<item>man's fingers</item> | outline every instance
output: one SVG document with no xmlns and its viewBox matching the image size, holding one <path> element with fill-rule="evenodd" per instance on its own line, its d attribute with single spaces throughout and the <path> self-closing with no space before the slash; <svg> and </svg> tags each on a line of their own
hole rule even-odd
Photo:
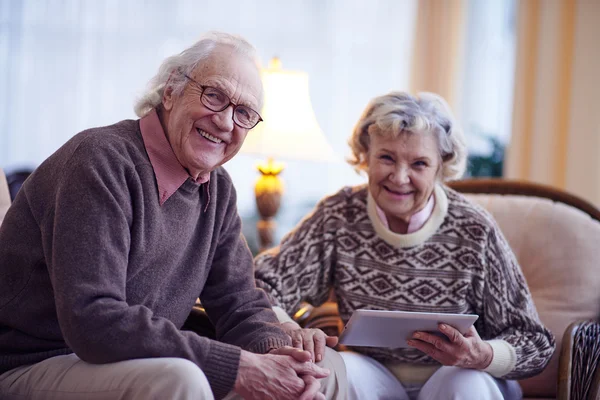
<svg viewBox="0 0 600 400">
<path fill-rule="evenodd" d="M 280 348 L 272 350 L 269 354 L 282 355 L 291 356 L 295 360 L 303 363 L 311 360 L 311 355 L 309 352 L 288 346 L 285 346 Z"/>
<path fill-rule="evenodd" d="M 303 376 L 303 375 L 312 376 L 318 379 L 327 377 L 330 373 L 329 369 L 321 367 L 314 363 L 304 362 L 306 363 L 297 363 L 292 366 L 298 375 Z"/>
<path fill-rule="evenodd" d="M 315 351 L 314 336 L 311 331 L 304 331 L 305 335 L 303 335 L 303 342 L 304 350 L 305 350 L 311 353 L 311 358 L 314 362 L 315 358 Z"/>
<path fill-rule="evenodd" d="M 325 351 L 326 344 L 325 335 L 322 331 L 318 331 L 314 336 L 314 347 L 315 359 L 314 357 L 315 362 L 319 362 L 323 359 Z"/>
<path fill-rule="evenodd" d="M 292 345 L 294 348 L 303 349 L 304 349 L 303 343 L 303 339 L 301 334 L 297 331 L 293 333 L 291 337 L 292 341 Z"/>
<path fill-rule="evenodd" d="M 304 350 L 300 351 L 299 349 L 294 349 L 296 350 L 295 352 L 290 354 L 295 360 L 304 363 L 304 362 L 308 362 L 312 360 L 312 356 L 308 351 Z"/>
<path fill-rule="evenodd" d="M 305 387 L 303 392 L 301 396 L 300 395 L 300 400 L 312 400 L 316 398 L 320 388 L 320 383 L 317 379 L 312 376 L 303 376 L 302 378 L 305 383 Z"/>
<path fill-rule="evenodd" d="M 338 341 L 338 337 L 336 336 L 327 336 L 326 339 L 326 345 L 329 347 L 334 347 L 337 345 Z"/>
</svg>

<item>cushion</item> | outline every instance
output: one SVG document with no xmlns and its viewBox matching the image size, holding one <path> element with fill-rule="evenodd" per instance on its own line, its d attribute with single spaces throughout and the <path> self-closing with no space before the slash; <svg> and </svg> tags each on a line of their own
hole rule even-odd
<svg viewBox="0 0 600 400">
<path fill-rule="evenodd" d="M 556 395 L 560 346 L 565 329 L 572 321 L 598 318 L 600 314 L 600 270 L 598 262 L 600 254 L 600 222 L 593 219 L 587 214 L 573 207 L 546 199 L 524 196 L 502 195 L 477 195 L 471 194 L 466 196 L 486 208 L 493 215 L 512 248 L 523 271 L 542 322 L 552 331 L 556 338 L 557 348 L 547 368 L 538 376 L 521 381 L 521 385 L 525 396 L 544 396 L 551 397 Z"/>
</svg>

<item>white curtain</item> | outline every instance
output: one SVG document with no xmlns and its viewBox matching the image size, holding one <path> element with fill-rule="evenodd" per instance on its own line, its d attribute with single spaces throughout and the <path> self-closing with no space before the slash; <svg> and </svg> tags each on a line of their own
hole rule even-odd
<svg viewBox="0 0 600 400">
<path fill-rule="evenodd" d="M 135 98 L 154 74 L 162 60 L 192 44 L 202 32 L 215 29 L 240 34 L 256 46 L 264 64 L 274 55 L 281 58 L 284 68 L 303 70 L 309 74 L 311 99 L 318 122 L 333 148 L 342 156 L 348 156 L 346 141 L 363 108 L 372 97 L 394 90 L 408 90 L 416 0 L 205 0 L 0 0 L 0 168 L 10 169 L 23 166 L 35 167 L 77 132 L 92 127 L 111 124 L 125 118 L 135 118 L 132 107 Z M 279 216 L 279 234 L 288 231 L 319 198 L 346 185 L 365 181 L 346 164 L 326 165 L 290 161 L 283 175 L 287 189 Z M 239 155 L 226 165 L 238 190 L 238 206 L 243 217 L 255 215 L 253 183 L 258 173 L 254 167 L 257 159 L 244 155 Z"/>
<path fill-rule="evenodd" d="M 600 201 L 600 100 L 600 81 L 597 76 L 600 69 L 600 48 L 598 41 L 600 37 L 600 2 L 587 0 L 520 0 L 519 5 L 518 40 L 514 98 L 513 133 L 505 168 L 505 175 L 510 178 L 523 179 L 542 183 L 565 189 L 599 205 Z"/>
<path fill-rule="evenodd" d="M 459 103 L 456 94 L 457 90 L 461 85 L 460 78 L 463 65 L 463 61 L 467 14 L 467 0 L 420 0 L 418 4 L 418 13 L 415 42 L 412 63 L 411 87 L 413 92 L 427 91 L 436 93 L 443 96 L 456 113 L 456 108 Z"/>
<path fill-rule="evenodd" d="M 514 22 L 515 0 L 419 0 L 416 33 L 412 62 L 411 87 L 413 92 L 430 91 L 440 94 L 448 101 L 464 129 L 470 153 L 477 155 L 490 156 L 493 150 L 491 138 L 504 144 L 509 140 L 512 108 L 512 79 L 514 74 L 515 38 Z"/>
<path fill-rule="evenodd" d="M 512 114 L 513 86 L 516 43 L 516 33 L 515 24 L 516 0 L 468 0 L 468 17 L 465 48 L 464 64 L 459 81 L 463 83 L 457 93 L 459 101 L 457 113 L 464 129 L 471 154 L 489 156 L 494 150 L 489 139 L 494 138 L 504 145 L 510 141 Z"/>
<path fill-rule="evenodd" d="M 3 0 L 0 5 L 2 31 L 0 35 L 1 63 L 0 119 L 2 126 L 0 161 L 1 166 L 26 165 L 36 166 L 74 134 L 86 128 L 114 122 L 120 119 L 133 117 L 131 105 L 137 90 L 141 89 L 156 67 L 155 59 L 165 52 L 166 41 L 153 42 L 153 38 L 144 32 L 160 22 L 160 15 L 151 9 L 144 11 L 146 22 L 137 17 L 133 2 L 56 0 L 52 1 L 24 0 Z"/>
</svg>

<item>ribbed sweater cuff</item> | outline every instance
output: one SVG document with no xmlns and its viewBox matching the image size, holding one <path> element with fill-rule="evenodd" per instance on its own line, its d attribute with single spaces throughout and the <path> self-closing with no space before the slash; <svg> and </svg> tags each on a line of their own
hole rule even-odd
<svg viewBox="0 0 600 400">
<path fill-rule="evenodd" d="M 515 368 L 517 356 L 514 347 L 504 340 L 490 340 L 486 342 L 492 346 L 493 352 L 493 357 L 490 364 L 484 371 L 495 377 L 499 378 L 511 372 Z"/>
<path fill-rule="evenodd" d="M 260 354 L 265 354 L 274 349 L 282 347 L 291 345 L 291 340 L 289 341 L 279 338 L 269 338 L 257 343 L 252 346 L 249 350 L 252 352 Z"/>
<path fill-rule="evenodd" d="M 284 309 L 278 306 L 273 306 L 272 308 L 278 319 L 280 323 L 289 322 L 294 322 L 292 318 L 286 313 Z"/>
<path fill-rule="evenodd" d="M 203 371 L 207 378 L 216 399 L 224 398 L 234 387 L 238 372 L 241 353 L 241 349 L 239 347 L 216 341 L 211 341 L 211 345 L 209 355 L 206 360 L 206 365 Z"/>
</svg>

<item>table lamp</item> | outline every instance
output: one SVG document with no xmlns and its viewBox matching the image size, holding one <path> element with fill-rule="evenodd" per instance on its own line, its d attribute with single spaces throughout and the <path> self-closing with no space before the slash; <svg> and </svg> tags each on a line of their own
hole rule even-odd
<svg viewBox="0 0 600 400">
<path fill-rule="evenodd" d="M 266 69 L 261 70 L 261 76 L 264 88 L 264 105 L 261 111 L 262 121 L 247 136 L 241 151 L 245 153 L 263 156 L 267 159 L 256 166 L 261 174 L 255 185 L 256 203 L 260 218 L 257 223 L 260 251 L 270 248 L 273 244 L 276 225 L 274 219 L 280 206 L 284 185 L 279 175 L 285 167 L 283 163 L 275 161 L 281 159 L 293 159 L 319 161 L 337 161 L 335 153 L 327 141 L 317 122 L 311 103 L 309 93 L 308 76 L 305 72 L 282 69 L 281 62 L 278 58 L 273 58 Z"/>
</svg>

